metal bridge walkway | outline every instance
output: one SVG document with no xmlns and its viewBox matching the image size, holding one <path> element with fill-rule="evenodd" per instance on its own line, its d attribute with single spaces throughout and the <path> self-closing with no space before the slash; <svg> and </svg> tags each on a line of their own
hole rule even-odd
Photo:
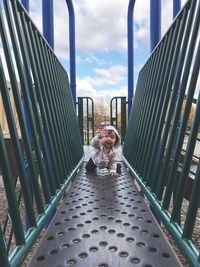
<svg viewBox="0 0 200 267">
<path fill-rule="evenodd" d="M 29 264 L 29 267 L 52 266 L 56 267 L 67 266 L 96 267 L 141 266 L 145 267 L 166 266 L 182 266 L 169 245 L 151 213 L 148 208 L 143 198 L 134 183 L 133 179 L 123 164 L 122 169 L 122 173 L 119 177 L 99 176 L 95 173 L 86 173 L 83 163 L 82 168 L 75 178 L 67 192 L 56 214 L 43 239 L 39 248 Z"/>
</svg>

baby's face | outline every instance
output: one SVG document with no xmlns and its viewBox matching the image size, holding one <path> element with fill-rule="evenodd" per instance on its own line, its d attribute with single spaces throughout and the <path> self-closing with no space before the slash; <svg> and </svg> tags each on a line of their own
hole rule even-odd
<svg viewBox="0 0 200 267">
<path fill-rule="evenodd" d="M 106 148 L 112 148 L 114 145 L 116 141 L 116 135 L 113 131 L 109 131 L 109 133 L 108 131 L 102 139 L 102 145 Z"/>
</svg>

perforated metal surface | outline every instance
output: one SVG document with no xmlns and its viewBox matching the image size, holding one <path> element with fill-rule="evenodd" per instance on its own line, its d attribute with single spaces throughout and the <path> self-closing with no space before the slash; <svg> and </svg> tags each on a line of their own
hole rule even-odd
<svg viewBox="0 0 200 267">
<path fill-rule="evenodd" d="M 107 176 L 103 177 L 98 176 L 93 173 L 86 173 L 83 166 L 81 171 L 76 178 L 71 188 L 60 207 L 45 236 L 40 246 L 28 267 L 52 266 L 61 267 L 67 266 L 96 267 L 141 266 L 145 267 L 166 266 L 177 267 L 181 265 L 176 256 L 165 239 L 159 227 L 155 221 L 144 201 L 134 184 L 132 179 L 124 167 L 122 169 L 122 174 L 117 177 L 111 177 Z"/>
</svg>

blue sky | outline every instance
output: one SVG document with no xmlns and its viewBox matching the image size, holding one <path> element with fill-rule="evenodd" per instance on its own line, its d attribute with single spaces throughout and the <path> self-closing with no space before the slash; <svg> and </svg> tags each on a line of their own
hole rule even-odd
<svg viewBox="0 0 200 267">
<path fill-rule="evenodd" d="M 77 96 L 89 96 L 94 98 L 95 100 L 100 99 L 101 102 L 106 102 L 114 96 L 127 96 L 127 13 L 129 0 L 73 0 L 76 19 L 76 42 Z M 134 35 L 135 39 L 134 46 L 134 68 L 135 84 L 137 79 L 138 73 L 150 54 L 149 43 L 149 18 L 150 0 L 136 0 L 134 15 Z M 68 11 L 65 0 L 56 0 L 54 3 L 55 47 L 55 52 L 69 73 Z M 172 22 L 172 10 L 173 0 L 161 0 L 162 6 L 162 35 L 164 34 Z M 40 30 L 42 29 L 41 6 L 41 0 L 30 0 L 30 14 Z M 182 7 L 187 0 L 182 0 Z"/>
</svg>

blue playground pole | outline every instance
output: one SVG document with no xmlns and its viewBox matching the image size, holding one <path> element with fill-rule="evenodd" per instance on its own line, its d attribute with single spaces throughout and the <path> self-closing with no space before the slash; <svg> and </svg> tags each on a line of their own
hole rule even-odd
<svg viewBox="0 0 200 267">
<path fill-rule="evenodd" d="M 161 0 L 151 0 L 150 5 L 150 51 L 152 52 L 155 47 L 160 40 L 161 32 Z"/>
<path fill-rule="evenodd" d="M 181 7 L 181 0 L 173 0 L 173 18 L 175 18 Z"/>
<path fill-rule="evenodd" d="M 25 8 L 27 11 L 28 13 L 29 11 L 29 0 L 22 0 L 22 3 Z"/>
<path fill-rule="evenodd" d="M 45 38 L 53 50 L 54 50 L 54 25 L 53 8 L 53 0 L 43 0 L 42 3 L 42 9 L 43 27 L 43 34 Z"/>
<path fill-rule="evenodd" d="M 76 61 L 75 56 L 76 58 L 75 51 L 75 20 L 74 9 L 73 4 L 71 0 L 66 0 L 67 6 L 68 6 L 69 18 L 69 38 L 70 56 L 70 87 L 75 107 L 76 105 Z"/>
<path fill-rule="evenodd" d="M 129 1 L 128 12 L 128 18 L 127 22 L 128 32 L 128 117 L 130 117 L 131 110 L 132 106 L 132 99 L 134 95 L 134 41 L 133 20 L 133 14 L 134 10 L 135 0 L 131 0 Z"/>
</svg>

